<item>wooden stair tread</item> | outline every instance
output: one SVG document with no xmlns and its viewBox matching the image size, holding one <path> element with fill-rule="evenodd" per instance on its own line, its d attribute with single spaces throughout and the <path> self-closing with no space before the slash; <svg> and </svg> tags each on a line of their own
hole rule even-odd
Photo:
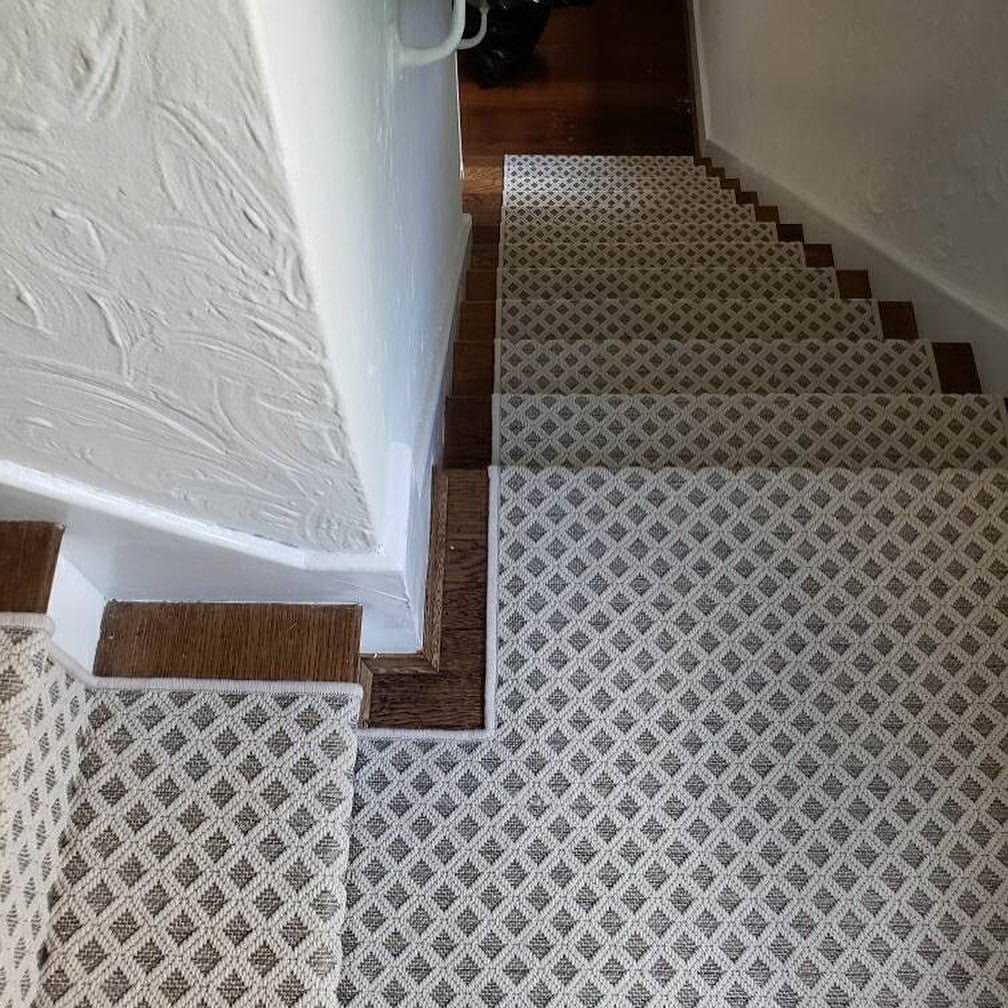
<svg viewBox="0 0 1008 1008">
<path fill-rule="evenodd" d="M 47 611 L 63 533 L 63 527 L 51 523 L 24 521 L 0 522 L 0 612 L 19 613 L 43 613 Z"/>
<path fill-rule="evenodd" d="M 486 671 L 486 607 L 488 576 L 489 477 L 485 467 L 468 470 L 448 469 L 440 473 L 444 491 L 444 528 L 439 540 L 442 553 L 431 557 L 428 570 L 428 593 L 438 583 L 442 598 L 440 621 L 427 627 L 423 653 L 409 655 L 371 655 L 361 658 L 372 697 L 368 722 L 370 728 L 426 730 L 482 728 L 484 716 L 484 678 Z M 432 633 L 440 634 L 437 642 L 429 639 Z"/>
<path fill-rule="evenodd" d="M 193 678 L 197 679 L 333 683 L 358 683 L 362 608 L 355 605 L 296 605 L 292 604 L 125 602 L 113 601 L 106 606 L 94 669 L 97 676 L 136 678 Z"/>
</svg>

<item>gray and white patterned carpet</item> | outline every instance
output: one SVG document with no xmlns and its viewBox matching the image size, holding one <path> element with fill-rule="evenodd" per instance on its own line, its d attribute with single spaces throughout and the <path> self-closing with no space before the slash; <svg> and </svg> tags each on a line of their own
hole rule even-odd
<svg viewBox="0 0 1008 1008">
<path fill-rule="evenodd" d="M 498 337 L 495 666 L 495 730 L 483 739 L 355 737 L 358 693 L 87 688 L 51 659 L 45 619 L 0 629 L 0 1008 L 646 1008 L 1001 1008 L 1008 1003 L 1008 436 L 1003 402 L 985 396 L 942 396 L 933 352 L 923 343 L 887 344 L 874 302 L 838 300 L 835 271 L 813 268 L 684 158 L 533 158 L 507 159 Z"/>
<path fill-rule="evenodd" d="M 50 630 L 0 625 L 0 927 L 0 987 L 4 1008 L 99 1008 L 150 1006 L 262 1008 L 327 1008 L 335 1004 L 340 973 L 359 690 L 215 692 L 211 689 L 132 690 L 88 688 L 49 656 Z"/>
<path fill-rule="evenodd" d="M 729 208 L 689 162 L 673 159 L 510 158 L 507 163 L 498 344 L 499 469 L 495 735 L 483 741 L 363 739 L 358 767 L 341 1002 L 355 1006 L 615 1008 L 671 1005 L 736 1008 L 994 1008 L 1008 1003 L 1008 482 L 1004 409 L 995 399 L 941 397 L 927 346 L 884 343 L 873 303 L 837 301 L 832 270 L 804 271 L 790 251 L 730 253 L 724 242 L 772 242 L 766 227 Z"/>
</svg>

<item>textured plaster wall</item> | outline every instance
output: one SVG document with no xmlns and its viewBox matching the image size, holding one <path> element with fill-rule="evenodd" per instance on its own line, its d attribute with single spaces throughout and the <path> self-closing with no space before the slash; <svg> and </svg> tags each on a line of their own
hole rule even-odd
<svg viewBox="0 0 1008 1008">
<path fill-rule="evenodd" d="M 225 527 L 300 546 L 357 552 L 375 548 L 374 510 L 357 470 L 334 380 L 341 362 L 330 360 L 292 211 L 252 34 L 249 10 L 241 0 L 89 0 L 0 0 L 0 458 Z"/>
<path fill-rule="evenodd" d="M 699 0 L 694 5 L 701 50 L 706 127 L 710 140 L 809 204 L 818 205 L 840 223 L 899 260 L 945 294 L 996 320 L 1008 319 L 1008 7 L 996 0 L 728 0 Z M 927 334 L 948 339 L 970 339 L 970 331 Z"/>
</svg>

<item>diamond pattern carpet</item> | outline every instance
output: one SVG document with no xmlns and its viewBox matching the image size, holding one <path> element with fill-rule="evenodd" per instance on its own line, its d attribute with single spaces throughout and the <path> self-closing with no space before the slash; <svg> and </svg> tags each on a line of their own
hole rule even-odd
<svg viewBox="0 0 1008 1008">
<path fill-rule="evenodd" d="M 817 340 L 712 340 L 680 341 L 645 339 L 601 340 L 547 340 L 502 341 L 499 345 L 501 393 L 550 395 L 577 394 L 641 394 L 794 393 L 939 393 L 934 362 L 927 346 L 921 342 Z"/>
<path fill-rule="evenodd" d="M 76 777 L 79 757 L 77 734 L 83 723 L 85 701 L 84 688 L 47 660 L 51 629 L 45 619 L 22 618 L 13 626 L 0 620 L 0 1004 L 5 1008 L 22 1008 L 32 1004 L 39 991 L 39 953 L 47 938 L 50 924 L 49 892 L 60 870 L 59 840 L 67 819 L 70 783 Z"/>
<path fill-rule="evenodd" d="M 645 299 L 782 299 L 835 298 L 837 294 L 836 274 L 833 269 L 724 267 L 707 269 L 582 269 L 508 270 L 501 273 L 500 296 L 502 300 L 544 300 L 552 298 L 577 300 L 638 298 Z"/>
<path fill-rule="evenodd" d="M 622 472 L 512 469 L 501 474 L 497 736 L 487 743 L 365 742 L 358 772 L 343 1001 L 354 1005 L 652 1005 L 867 1006 L 1000 1005 L 1008 991 L 1008 679 L 1008 477 L 1001 473 Z"/>
<path fill-rule="evenodd" d="M 881 339 L 883 335 L 876 305 L 871 301 L 828 299 L 815 300 L 733 299 L 678 300 L 629 298 L 581 300 L 509 300 L 499 304 L 498 341 L 503 342 L 526 339 L 541 340 L 664 338 L 668 340 L 781 339 Z"/>
<path fill-rule="evenodd" d="M 358 764 L 341 1003 L 351 1006 L 594 1008 L 992 1008 L 1008 1003 L 1008 452 L 1003 405 L 993 398 L 943 396 L 927 346 L 883 341 L 875 304 L 838 300 L 832 270 L 806 270 L 746 208 L 729 211 L 688 158 L 508 158 L 498 314 L 498 470 L 494 692 L 497 729 L 485 740 L 364 739 Z"/>
<path fill-rule="evenodd" d="M 521 269 L 632 269 L 643 260 L 653 269 L 723 268 L 727 267 L 770 268 L 800 267 L 805 265 L 804 249 L 800 243 L 771 243 L 754 241 L 741 243 L 717 242 L 632 245 L 611 243 L 584 244 L 580 243 L 560 243 L 547 245 L 509 244 L 503 251 L 503 265 L 507 271 Z"/>
<path fill-rule="evenodd" d="M 0 765 L 4 786 L 0 801 L 0 922 L 3 928 L 0 981 L 5 1008 L 102 1008 L 106 1006 L 287 1006 L 327 1008 L 335 1003 L 340 967 L 359 696 L 358 690 L 215 692 L 211 690 L 87 688 L 49 656 L 49 629 L 0 629 Z"/>
</svg>

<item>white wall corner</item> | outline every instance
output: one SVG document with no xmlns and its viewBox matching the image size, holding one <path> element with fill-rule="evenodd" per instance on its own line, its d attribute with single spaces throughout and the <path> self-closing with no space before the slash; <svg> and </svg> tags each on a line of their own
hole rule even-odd
<svg viewBox="0 0 1008 1008">
<path fill-rule="evenodd" d="M 803 225 L 809 241 L 832 243 L 840 267 L 869 269 L 875 298 L 914 302 L 920 335 L 925 340 L 971 342 L 985 392 L 1008 395 L 1008 320 L 1002 263 L 1008 261 L 1003 235 L 1008 225 L 1008 183 L 1000 153 L 1008 139 L 1008 121 L 1003 116 L 1008 80 L 994 72 L 1003 65 L 1003 40 L 1008 29 L 1008 8 L 981 4 L 967 11 L 937 0 L 899 0 L 854 11 L 787 0 L 774 4 L 739 5 L 732 0 L 690 0 L 691 50 L 701 152 L 759 193 L 763 202 L 778 205 L 784 218 Z M 779 40 L 788 33 L 796 40 L 792 59 L 779 60 Z"/>
<path fill-rule="evenodd" d="M 696 152 L 698 156 L 709 156 L 705 146 L 710 133 L 707 106 L 705 99 L 707 84 L 700 9 L 703 0 L 690 0 L 686 7 L 687 28 L 693 96 L 695 130 L 699 146 Z"/>
<path fill-rule="evenodd" d="M 443 438 L 443 405 L 450 380 L 451 349 L 462 299 L 471 244 L 471 219 L 463 216 L 453 256 L 454 290 L 448 293 L 438 335 L 439 353 L 432 362 L 424 415 L 413 443 L 390 445 L 386 478 L 390 489 L 384 523 L 390 534 L 383 550 L 370 554 L 340 554 L 309 550 L 223 528 L 0 459 L 0 518 L 50 521 L 66 526 L 50 613 L 57 625 L 57 645 L 87 670 L 91 668 L 104 605 L 110 599 L 165 601 L 282 601 L 308 603 L 362 603 L 365 611 L 361 649 L 368 653 L 411 653 L 419 648 L 423 626 L 430 519 L 432 472 L 439 460 Z"/>
<path fill-rule="evenodd" d="M 914 304 L 920 338 L 929 341 L 961 341 L 971 343 L 984 390 L 986 394 L 1008 396 L 1008 319 L 1001 318 L 970 302 L 968 295 L 953 288 L 934 272 L 921 270 L 909 263 L 898 248 L 867 233 L 853 221 L 840 219 L 835 210 L 813 196 L 796 191 L 738 156 L 709 136 L 705 141 L 704 152 L 731 175 L 742 179 L 745 187 L 758 191 L 762 202 L 779 206 L 783 219 L 803 224 L 808 242 L 832 243 L 838 267 L 869 270 L 873 295 L 880 300 L 910 301 Z"/>
<path fill-rule="evenodd" d="M 55 623 L 53 643 L 85 670 L 92 670 L 100 633 L 101 623 L 107 598 L 71 561 L 61 554 L 58 560 L 47 614 Z"/>
</svg>

